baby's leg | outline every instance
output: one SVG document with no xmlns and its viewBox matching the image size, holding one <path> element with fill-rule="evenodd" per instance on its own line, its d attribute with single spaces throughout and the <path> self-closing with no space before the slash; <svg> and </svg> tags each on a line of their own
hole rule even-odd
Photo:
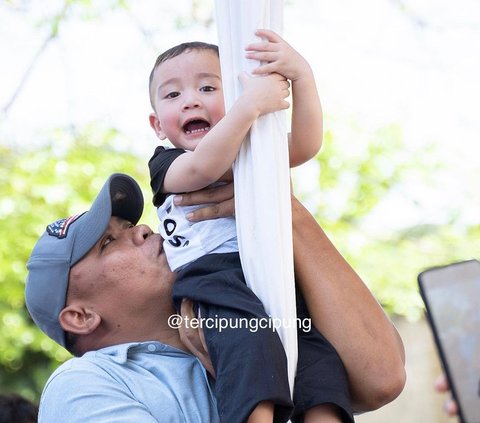
<svg viewBox="0 0 480 423">
<path fill-rule="evenodd" d="M 234 423 L 287 422 L 292 409 L 288 381 L 285 352 L 277 333 L 269 329 L 261 329 L 256 327 L 258 320 L 266 317 L 231 308 L 201 303 L 199 312 L 206 323 L 204 330 L 205 339 L 216 376 L 213 390 L 216 398 L 221 421 Z"/>
<path fill-rule="evenodd" d="M 173 288 L 173 297 L 176 308 L 180 308 L 183 298 L 190 298 L 198 307 L 198 315 L 201 320 L 207 348 L 216 378 L 212 386 L 216 399 L 221 421 L 230 423 L 277 422 L 286 422 L 290 416 L 293 406 L 290 396 L 285 352 L 277 333 L 272 328 L 261 302 L 246 285 L 237 254 L 213 254 L 199 259 L 180 272 Z"/>
<path fill-rule="evenodd" d="M 343 421 L 339 411 L 338 407 L 332 404 L 323 404 L 312 408 L 306 411 L 304 417 L 304 423 L 340 423 Z"/>
<path fill-rule="evenodd" d="M 340 357 L 334 348 L 310 322 L 310 326 L 306 324 L 310 317 L 305 303 L 300 291 L 297 289 L 297 317 L 302 324 L 298 329 L 298 350 L 299 354 L 294 391 L 294 399 L 295 409 L 292 419 L 293 423 L 352 423 L 354 420 L 347 375 Z"/>
<path fill-rule="evenodd" d="M 210 375 L 214 378 L 216 377 L 214 368 L 209 355 L 204 333 L 202 328 L 194 328 L 184 325 L 179 328 L 181 338 L 183 342 L 187 347 L 200 361 Z M 248 418 L 247 423 L 272 423 L 274 420 L 274 404 L 270 401 L 261 401 L 254 409 Z M 193 319 L 201 319 L 199 312 L 195 313 L 193 301 L 187 299 L 182 299 L 181 308 L 182 321 L 193 321 Z"/>
<path fill-rule="evenodd" d="M 272 402 L 268 401 L 263 401 L 257 405 L 248 418 L 247 423 L 269 423 L 274 421 L 274 406 Z"/>
</svg>

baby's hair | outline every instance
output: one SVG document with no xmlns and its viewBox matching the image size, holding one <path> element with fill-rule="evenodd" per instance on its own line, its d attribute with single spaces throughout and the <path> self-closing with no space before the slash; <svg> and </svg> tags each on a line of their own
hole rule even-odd
<svg viewBox="0 0 480 423">
<path fill-rule="evenodd" d="M 152 92 L 152 83 L 154 76 L 155 71 L 160 64 L 164 62 L 180 55 L 180 54 L 194 50 L 208 50 L 213 52 L 219 57 L 219 50 L 217 45 L 207 43 L 203 42 L 196 42 L 190 42 L 182 43 L 171 48 L 165 51 L 157 57 L 156 61 L 153 67 L 149 77 L 149 89 L 150 101 L 153 109 L 154 107 L 154 96 Z"/>
</svg>

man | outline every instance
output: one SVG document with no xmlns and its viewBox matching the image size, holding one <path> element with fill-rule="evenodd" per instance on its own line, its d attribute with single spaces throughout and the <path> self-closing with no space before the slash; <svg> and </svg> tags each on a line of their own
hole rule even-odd
<svg viewBox="0 0 480 423">
<path fill-rule="evenodd" d="M 29 273 L 25 293 L 27 307 L 37 325 L 49 336 L 77 356 L 60 366 L 50 378 L 45 387 L 40 405 L 40 421 L 64 421 L 67 416 L 69 422 L 143 421 L 218 422 L 215 400 L 210 391 L 208 376 L 197 358 L 188 352 L 168 318 L 175 313 L 170 295 L 175 276 L 169 269 L 163 250 L 163 239 L 146 225 L 136 225 L 143 211 L 143 198 L 137 183 L 127 175 L 114 174 L 107 181 L 88 212 L 58 221 L 50 225 L 37 243 L 28 262 Z M 295 269 L 299 285 L 305 297 L 314 324 L 332 343 L 341 357 L 348 373 L 354 407 L 358 412 L 375 409 L 393 400 L 402 391 L 405 381 L 403 346 L 397 332 L 367 288 L 330 242 L 313 218 L 296 199 L 292 199 Z M 182 203 L 219 203 L 211 210 L 199 211 L 197 217 L 211 217 L 233 214 L 231 187 L 181 196 Z M 304 420 L 314 419 L 313 413 Z"/>
</svg>

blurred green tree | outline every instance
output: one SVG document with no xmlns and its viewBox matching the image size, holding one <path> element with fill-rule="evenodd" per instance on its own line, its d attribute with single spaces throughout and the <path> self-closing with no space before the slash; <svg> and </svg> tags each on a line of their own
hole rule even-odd
<svg viewBox="0 0 480 423">
<path fill-rule="evenodd" d="M 423 315 L 423 304 L 418 293 L 416 278 L 419 272 L 429 267 L 472 258 L 480 258 L 480 219 L 473 222 L 463 219 L 466 209 L 479 210 L 479 196 L 468 198 L 469 187 L 458 187 L 458 192 L 463 193 L 463 202 L 453 202 L 448 199 L 451 192 L 444 191 L 442 176 L 454 177 L 439 158 L 434 144 L 424 147 L 407 148 L 399 125 L 388 125 L 365 136 L 365 131 L 353 125 L 349 130 L 343 125 L 342 132 L 350 132 L 347 141 L 326 131 L 324 145 L 317 159 L 319 170 L 318 181 L 311 209 L 347 259 L 367 283 L 385 309 L 392 315 L 404 316 L 414 321 Z M 441 208 L 432 216 L 425 212 L 434 200 L 431 196 L 435 193 L 442 197 Z M 426 198 L 421 197 L 422 189 L 429 194 Z"/>
<path fill-rule="evenodd" d="M 34 244 L 49 222 L 86 210 L 108 176 L 115 172 L 123 172 L 131 175 L 140 182 L 142 187 L 148 188 L 148 166 L 136 156 L 113 147 L 121 142 L 121 136 L 114 129 L 104 130 L 88 126 L 81 133 L 74 135 L 60 130 L 53 134 L 55 141 L 49 145 L 27 151 L 16 148 L 0 147 L 0 245 L 0 385 L 2 390 L 16 391 L 32 399 L 37 398 L 46 379 L 53 369 L 70 355 L 35 328 L 24 307 L 23 291 L 26 274 L 25 265 Z M 145 195 L 147 203 L 149 198 L 148 191 Z"/>
</svg>

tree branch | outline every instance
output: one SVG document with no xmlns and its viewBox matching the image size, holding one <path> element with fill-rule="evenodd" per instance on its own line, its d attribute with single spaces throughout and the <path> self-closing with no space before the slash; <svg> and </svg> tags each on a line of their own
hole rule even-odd
<svg viewBox="0 0 480 423">
<path fill-rule="evenodd" d="M 69 1 L 65 1 L 62 10 L 54 16 L 51 26 L 50 32 L 34 55 L 27 68 L 23 74 L 16 88 L 7 103 L 2 108 L 0 117 L 5 119 L 10 109 L 20 94 L 32 72 L 37 62 L 46 49 L 50 42 L 58 36 L 60 23 L 64 20 L 67 12 L 71 4 Z"/>
</svg>

